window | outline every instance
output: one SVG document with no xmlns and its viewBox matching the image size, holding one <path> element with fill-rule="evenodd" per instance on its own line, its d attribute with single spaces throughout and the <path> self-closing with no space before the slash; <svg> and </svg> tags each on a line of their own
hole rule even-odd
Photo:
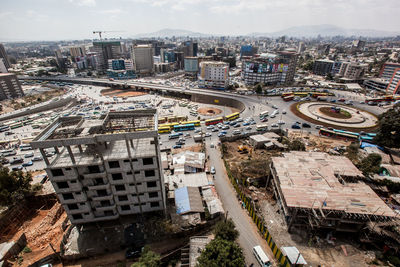
<svg viewBox="0 0 400 267">
<path fill-rule="evenodd" d="M 134 174 L 140 174 L 140 171 L 135 171 Z"/>
<path fill-rule="evenodd" d="M 65 193 L 63 194 L 62 195 L 64 200 L 69 200 L 74 199 L 74 197 L 72 193 Z"/>
<path fill-rule="evenodd" d="M 121 173 L 115 173 L 113 174 L 112 175 L 112 179 L 115 180 L 122 180 L 123 178 Z"/>
<path fill-rule="evenodd" d="M 149 197 L 150 198 L 157 198 L 158 196 L 158 192 L 150 192 L 148 193 Z"/>
<path fill-rule="evenodd" d="M 131 175 L 132 173 L 132 171 L 128 171 L 127 174 L 127 175 Z"/>
<path fill-rule="evenodd" d="M 152 182 L 147 182 L 147 186 L 148 188 L 151 187 L 156 187 L 157 185 L 156 181 L 150 181 Z"/>
<path fill-rule="evenodd" d="M 95 185 L 100 185 L 104 184 L 104 182 L 103 178 L 95 178 Z"/>
<path fill-rule="evenodd" d="M 68 204 L 67 206 L 69 210 L 74 210 L 79 209 L 78 205 L 76 204 Z"/>
<path fill-rule="evenodd" d="M 102 190 L 97 190 L 97 194 L 99 197 L 106 196 L 107 196 L 107 190 L 105 189 L 100 189 Z"/>
<path fill-rule="evenodd" d="M 128 196 L 124 195 L 120 196 L 118 196 L 118 200 L 121 201 L 127 201 L 128 200 Z"/>
<path fill-rule="evenodd" d="M 133 162 L 137 162 L 139 160 L 135 158 L 134 160 L 133 158 Z"/>
<path fill-rule="evenodd" d="M 63 169 L 52 169 L 51 171 L 53 176 L 63 176 L 64 174 L 62 170 Z"/>
<path fill-rule="evenodd" d="M 70 171 L 72 169 L 70 168 L 65 168 L 66 171 Z"/>
<path fill-rule="evenodd" d="M 152 165 L 153 163 L 153 158 L 143 158 L 143 165 Z"/>
<path fill-rule="evenodd" d="M 77 183 L 77 180 L 71 180 L 70 183 Z"/>
<path fill-rule="evenodd" d="M 121 210 L 125 211 L 130 210 L 130 206 L 128 205 L 122 205 L 121 208 Z"/>
<path fill-rule="evenodd" d="M 106 211 L 104 211 L 104 215 L 107 216 L 113 216 L 114 214 L 114 212 L 110 210 Z"/>
<path fill-rule="evenodd" d="M 159 205 L 160 207 L 159 202 L 151 202 L 150 205 L 152 207 L 159 207 Z"/>
<path fill-rule="evenodd" d="M 81 206 L 85 206 L 87 204 L 83 202 L 78 204 Z"/>
<path fill-rule="evenodd" d="M 151 177 L 155 176 L 155 171 L 153 170 L 145 170 L 145 177 Z"/>
<path fill-rule="evenodd" d="M 112 161 L 108 162 L 110 168 L 119 168 L 120 166 L 118 161 Z"/>
<path fill-rule="evenodd" d="M 72 217 L 75 221 L 76 220 L 83 219 L 83 218 L 81 214 L 73 214 Z"/>
<path fill-rule="evenodd" d="M 124 191 L 125 189 L 125 185 L 115 185 L 115 190 L 118 191 Z"/>
<path fill-rule="evenodd" d="M 62 189 L 69 188 L 69 186 L 67 182 L 58 182 L 56 183 L 59 189 Z"/>
<path fill-rule="evenodd" d="M 102 207 L 106 207 L 111 206 L 111 202 L 108 200 L 102 200 L 104 201 L 100 201 L 100 203 Z"/>
<path fill-rule="evenodd" d="M 100 173 L 100 167 L 97 165 L 91 165 L 93 166 L 88 166 L 89 173 Z"/>
<path fill-rule="evenodd" d="M 139 207 L 139 203 L 137 203 L 133 205 L 137 207 L 138 205 Z"/>
<path fill-rule="evenodd" d="M 124 161 L 125 163 L 129 163 L 131 161 L 129 159 L 125 159 Z"/>
</svg>

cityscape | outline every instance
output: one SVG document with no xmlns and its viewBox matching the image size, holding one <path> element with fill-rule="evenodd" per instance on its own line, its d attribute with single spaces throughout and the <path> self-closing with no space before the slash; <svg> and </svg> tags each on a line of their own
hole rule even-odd
<svg viewBox="0 0 400 267">
<path fill-rule="evenodd" d="M 325 1 L 286 1 L 234 0 L 224 1 L 120 0 L 110 3 L 100 0 L 63 0 L 58 3 L 42 0 L 33 3 L 23 0 L 15 2 L 6 1 L 0 5 L 0 123 L 0 266 L 74 267 L 105 266 L 127 267 L 308 266 L 400 266 L 400 74 L 400 34 L 397 1 L 334 1 L 328 5 Z"/>
</svg>

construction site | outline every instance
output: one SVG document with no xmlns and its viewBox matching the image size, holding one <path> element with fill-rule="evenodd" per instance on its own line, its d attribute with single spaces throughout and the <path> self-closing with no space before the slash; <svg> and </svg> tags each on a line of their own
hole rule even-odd
<svg viewBox="0 0 400 267">
<path fill-rule="evenodd" d="M 351 143 L 343 140 L 335 140 L 298 132 L 288 132 L 288 138 L 279 139 L 285 147 L 283 150 L 280 146 L 257 146 L 254 140 L 262 140 L 257 137 L 222 143 L 222 148 L 226 165 L 241 185 L 241 190 L 250 198 L 257 211 L 268 224 L 268 229 L 278 246 L 296 246 L 310 265 L 315 266 L 323 262 L 329 266 L 364 266 L 377 262 L 385 244 L 391 250 L 398 248 L 400 243 L 397 214 L 385 202 L 369 185 L 364 183 L 365 178 L 347 157 L 336 156 L 341 149 L 345 149 Z M 301 140 L 305 145 L 305 150 L 311 152 L 290 151 L 288 144 L 294 140 Z"/>
</svg>

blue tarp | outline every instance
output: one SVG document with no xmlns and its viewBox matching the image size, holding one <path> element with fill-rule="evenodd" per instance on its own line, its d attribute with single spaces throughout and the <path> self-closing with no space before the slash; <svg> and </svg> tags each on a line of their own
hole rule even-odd
<svg viewBox="0 0 400 267">
<path fill-rule="evenodd" d="M 175 200 L 176 210 L 177 214 L 180 214 L 185 213 L 191 210 L 190 206 L 190 202 L 189 198 L 188 189 L 187 187 L 181 187 L 183 188 L 179 188 L 175 189 Z"/>
<path fill-rule="evenodd" d="M 376 147 L 382 151 L 383 151 L 385 150 L 381 147 L 377 145 L 366 142 L 362 142 L 360 146 L 361 149 L 362 147 L 362 149 L 366 147 Z"/>
</svg>

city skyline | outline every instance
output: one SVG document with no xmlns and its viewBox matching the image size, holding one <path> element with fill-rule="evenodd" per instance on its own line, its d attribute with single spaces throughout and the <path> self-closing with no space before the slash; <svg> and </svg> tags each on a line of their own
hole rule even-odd
<svg viewBox="0 0 400 267">
<path fill-rule="evenodd" d="M 283 30 L 294 26 L 328 24 L 349 29 L 370 29 L 397 32 L 400 25 L 400 21 L 395 19 L 400 10 L 396 0 L 383 1 L 337 0 L 328 4 L 322 0 L 283 1 L 243 0 L 184 0 L 180 1 L 164 0 L 118 0 L 111 3 L 103 0 L 40 0 L 33 2 L 25 0 L 15 1 L 6 0 L 2 4 L 2 8 L 0 12 L 0 24 L 8 27 L 0 27 L 0 40 L 7 41 L 58 40 L 91 39 L 98 37 L 91 32 L 95 30 L 112 31 L 119 31 L 103 35 L 107 38 L 131 38 L 139 34 L 158 31 L 165 28 L 182 29 L 206 34 L 223 35 L 245 35 L 255 32 L 269 33 Z"/>
</svg>

